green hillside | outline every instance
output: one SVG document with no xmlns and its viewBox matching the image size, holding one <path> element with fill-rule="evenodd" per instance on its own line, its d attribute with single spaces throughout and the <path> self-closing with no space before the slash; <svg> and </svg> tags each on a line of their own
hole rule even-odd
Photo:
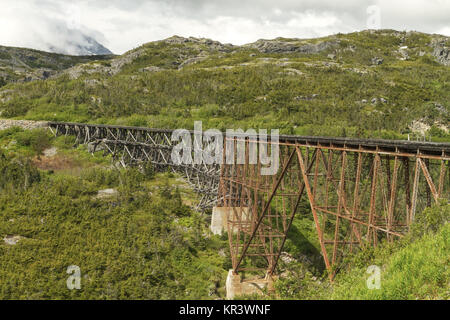
<svg viewBox="0 0 450 320">
<path fill-rule="evenodd" d="M 196 195 L 182 179 L 169 173 L 156 173 L 149 167 L 142 169 L 114 169 L 109 158 L 98 152 L 93 156 L 87 152 L 85 145 L 72 149 L 73 137 L 53 137 L 41 129 L 30 131 L 14 128 L 0 131 L 0 286 L 0 299 L 223 299 L 225 295 L 225 279 L 231 264 L 227 236 L 213 236 L 209 230 L 210 215 L 192 210 L 191 205 L 198 200 Z M 307 203 L 303 203 L 290 231 L 280 263 L 274 292 L 246 298 L 269 299 L 449 299 L 450 205 L 444 202 L 419 214 L 410 234 L 401 241 L 393 244 L 382 243 L 378 248 L 357 252 L 347 257 L 334 282 L 330 283 L 324 269 L 313 221 Z M 365 284 L 369 275 L 365 272 L 370 264 L 381 267 L 381 290 L 369 290 Z M 68 278 L 67 269 L 71 264 L 81 268 L 81 290 L 68 290 L 66 284 Z M 107 188 L 115 191 L 106 194 Z"/>
<path fill-rule="evenodd" d="M 100 57 L 69 57 L 24 50 L 34 64 L 22 57 L 25 73 L 7 73 L 19 62 L 0 46 L 0 118 L 69 121 L 169 128 L 192 128 L 194 120 L 202 120 L 204 128 L 276 128 L 287 134 L 420 139 L 450 142 L 450 63 L 447 59 L 450 41 L 444 36 L 382 30 L 336 35 L 318 39 L 286 39 L 262 40 L 243 46 L 233 46 L 206 39 L 175 37 L 143 45 L 120 56 Z M 86 146 L 74 146 L 74 137 L 54 137 L 44 129 L 28 130 L 18 128 L 0 129 L 0 299 L 224 299 L 225 279 L 231 263 L 227 236 L 214 236 L 209 230 L 210 214 L 192 209 L 198 197 L 181 177 L 168 172 L 155 173 L 151 167 L 119 169 L 109 156 L 100 151 L 91 156 Z M 444 202 L 418 215 L 413 229 L 402 241 L 347 256 L 333 283 L 328 282 L 308 201 L 303 199 L 289 233 L 280 262 L 275 292 L 267 293 L 262 298 L 287 299 L 449 299 L 450 205 Z M 367 268 L 370 264 L 381 267 L 381 290 L 367 290 Z M 79 266 L 81 271 L 81 290 L 68 290 L 66 284 L 69 265 Z M 49 68 L 53 71 L 47 79 L 22 82 L 29 74 Z"/>
<path fill-rule="evenodd" d="M 193 127 L 193 120 L 203 120 L 204 126 L 222 129 L 236 127 L 249 128 L 279 128 L 286 134 L 397 138 L 407 138 L 408 132 L 413 139 L 425 135 L 429 139 L 449 141 L 450 62 L 444 57 L 450 41 L 446 37 L 415 32 L 399 32 L 391 30 L 382 30 L 336 35 L 318 39 L 287 39 L 263 40 L 244 46 L 224 45 L 213 40 L 175 37 L 146 44 L 119 57 L 77 65 L 64 71 L 56 78 L 22 84 L 9 84 L 0 90 L 1 117 L 123 124 L 156 127 Z"/>
<path fill-rule="evenodd" d="M 374 299 L 379 300 L 427 300 L 431 299 L 448 300 L 450 296 L 450 272 L 448 268 L 450 261 L 450 205 L 444 201 L 439 205 L 427 209 L 419 215 L 410 233 L 402 241 L 391 244 L 385 243 L 374 249 L 368 249 L 349 257 L 332 284 L 328 283 L 322 279 L 318 279 L 300 264 L 294 262 L 287 266 L 288 271 L 285 276 L 277 282 L 277 297 L 284 299 L 307 299 L 370 300 Z M 376 266 L 380 268 L 380 288 L 369 289 L 367 281 L 372 273 L 367 273 L 369 266 Z"/>
<path fill-rule="evenodd" d="M 113 57 L 112 55 L 108 56 L 72 56 L 45 52 L 37 50 L 22 48 L 0 46 L 0 88 L 10 82 L 14 83 L 17 82 L 22 83 L 37 80 L 44 80 L 57 74 L 61 71 L 81 63 L 85 63 L 90 61 L 97 60 L 109 59 Z"/>
<path fill-rule="evenodd" d="M 154 174 L 150 167 L 142 172 L 135 169 L 119 170 L 112 168 L 110 159 L 99 154 L 93 157 L 82 147 L 72 150 L 73 139 L 61 137 L 56 140 L 43 131 L 24 131 L 17 128 L 0 132 L 0 299 L 213 299 L 224 295 L 224 284 L 229 259 L 224 251 L 227 247 L 227 240 L 208 235 L 205 217 L 191 209 L 188 199 L 196 199 L 196 195 L 178 178 L 170 174 Z M 68 290 L 66 284 L 69 275 L 65 272 L 70 265 L 78 265 L 82 271 L 81 290 Z M 50 156 L 42 154 L 32 148 L 37 142 L 44 148 L 57 148 L 57 153 Z M 98 192 L 109 188 L 116 191 L 111 194 L 102 194 Z"/>
</svg>

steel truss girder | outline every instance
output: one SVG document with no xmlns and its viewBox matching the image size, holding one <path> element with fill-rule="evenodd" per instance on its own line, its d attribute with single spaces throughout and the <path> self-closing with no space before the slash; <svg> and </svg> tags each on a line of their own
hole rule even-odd
<svg viewBox="0 0 450 320">
<path fill-rule="evenodd" d="M 393 241 L 403 236 L 409 229 L 417 213 L 440 199 L 450 199 L 450 144 L 400 141 L 288 136 L 280 136 L 278 142 L 257 141 L 266 144 L 278 143 L 280 152 L 280 168 L 274 176 L 262 176 L 260 172 L 263 166 L 259 160 L 256 164 L 249 164 L 248 144 L 258 137 L 237 137 L 228 139 L 235 149 L 237 143 L 246 143 L 245 164 L 228 164 L 224 160 L 222 165 L 174 165 L 171 161 L 171 130 L 116 126 L 50 122 L 49 126 L 55 135 L 75 135 L 75 144 L 92 144 L 94 150 L 100 148 L 111 154 L 122 166 L 139 165 L 145 162 L 151 162 L 156 170 L 171 170 L 182 174 L 193 188 L 202 196 L 198 209 L 205 209 L 217 205 L 233 208 L 228 218 L 228 234 L 232 263 L 234 272 L 264 270 L 270 274 L 276 272 L 277 265 L 294 218 L 305 195 L 312 214 L 324 263 L 332 279 L 346 254 L 358 247 L 375 246 L 382 240 Z M 252 263 L 256 259 L 256 267 Z"/>
<path fill-rule="evenodd" d="M 251 269 L 252 265 L 266 265 L 265 270 L 270 274 L 275 272 L 286 238 L 294 217 L 298 210 L 298 204 L 305 190 L 317 233 L 319 246 L 330 277 L 332 279 L 346 255 L 357 247 L 376 246 L 384 239 L 391 242 L 403 236 L 409 229 L 416 212 L 422 212 L 426 206 L 430 205 L 422 195 L 429 194 L 435 203 L 441 198 L 450 200 L 450 178 L 448 154 L 443 152 L 441 157 L 420 154 L 420 151 L 414 154 L 407 154 L 400 152 L 391 153 L 363 148 L 337 148 L 332 145 L 322 146 L 280 142 L 280 169 L 274 177 L 264 177 L 260 173 L 261 164 L 222 165 L 219 194 L 223 201 L 221 205 L 232 208 L 233 212 L 229 220 L 229 243 L 234 273 Z M 235 138 L 235 143 L 249 140 Z M 416 166 L 409 166 L 411 161 Z"/>
<path fill-rule="evenodd" d="M 171 131 L 158 130 L 150 131 L 143 128 L 133 128 L 98 125 L 98 126 L 93 125 L 62 123 L 50 123 L 50 127 L 55 135 L 69 135 L 75 137 L 75 145 L 82 144 L 92 144 L 94 153 L 97 150 L 103 150 L 112 155 L 113 160 L 124 167 L 133 166 L 139 166 L 147 162 L 152 163 L 153 167 L 156 171 L 165 171 L 170 170 L 182 175 L 193 189 L 196 192 L 200 195 L 200 200 L 196 207 L 199 210 L 207 210 L 214 206 L 217 202 L 217 198 L 220 175 L 220 164 L 214 164 L 210 165 L 202 164 L 186 164 L 174 165 L 171 160 L 171 155 L 173 147 L 171 139 Z"/>
</svg>

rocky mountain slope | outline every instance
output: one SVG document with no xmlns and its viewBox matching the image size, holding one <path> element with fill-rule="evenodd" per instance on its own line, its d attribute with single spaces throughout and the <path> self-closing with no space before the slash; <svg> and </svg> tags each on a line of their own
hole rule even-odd
<svg viewBox="0 0 450 320">
<path fill-rule="evenodd" d="M 35 80 L 44 80 L 56 74 L 60 71 L 81 63 L 85 63 L 90 61 L 108 59 L 113 55 L 99 56 L 72 56 L 45 52 L 31 49 L 10 47 L 0 46 L 0 81 L 7 82 L 23 82 Z"/>
<path fill-rule="evenodd" d="M 450 120 L 450 106 L 449 37 L 414 32 L 400 32 L 392 30 L 369 30 L 350 34 L 339 34 L 317 39 L 285 39 L 262 40 L 242 46 L 221 43 L 210 39 L 174 37 L 145 44 L 120 56 L 104 57 L 91 62 L 92 57 L 77 58 L 86 60 L 76 64 L 71 60 L 62 66 L 51 79 L 19 85 L 10 85 L 0 90 L 0 111 L 3 117 L 22 117 L 38 120 L 90 121 L 161 127 L 190 127 L 194 120 L 203 120 L 205 126 L 222 129 L 240 126 L 244 128 L 251 127 L 279 128 L 283 133 L 296 134 L 397 138 L 407 138 L 407 133 L 421 139 L 425 135 L 447 140 Z"/>
<path fill-rule="evenodd" d="M 49 46 L 49 51 L 52 52 L 61 54 L 82 56 L 99 55 L 110 55 L 114 54 L 111 51 L 91 37 L 83 34 L 77 34 L 77 37 L 75 37 L 78 41 L 74 39 L 68 40 L 58 46 L 52 45 Z"/>
<path fill-rule="evenodd" d="M 381 65 L 384 61 L 384 56 L 403 61 L 414 61 L 424 56 L 434 60 L 438 63 L 446 66 L 450 65 L 450 41 L 448 37 L 436 35 L 429 35 L 417 32 L 399 32 L 390 30 L 374 31 L 369 30 L 359 33 L 355 33 L 346 35 L 340 34 L 318 39 L 278 38 L 271 40 L 262 39 L 255 42 L 241 46 L 236 46 L 229 44 L 225 44 L 209 39 L 191 37 L 187 38 L 176 36 L 163 40 L 149 43 L 128 52 L 111 60 L 111 68 L 92 68 L 92 64 L 76 66 L 77 70 L 89 71 L 89 73 L 102 72 L 113 75 L 120 71 L 122 67 L 138 60 L 154 60 L 158 55 L 160 61 L 140 71 L 160 71 L 164 67 L 168 69 L 180 68 L 206 60 L 217 61 L 241 52 L 255 51 L 246 62 L 252 64 L 260 62 L 257 54 L 277 54 L 285 56 L 284 61 L 289 61 L 289 54 L 293 59 L 296 55 L 317 55 L 316 59 L 320 62 L 324 56 L 322 53 L 327 52 L 326 58 L 339 64 L 357 62 L 349 58 L 359 56 L 359 64 L 366 65 Z M 164 48 L 164 61 L 161 61 L 161 54 L 153 51 L 157 48 Z M 363 55 L 373 54 L 372 58 L 360 57 Z M 380 45 L 387 45 L 383 53 Z M 270 61 L 264 58 L 265 62 Z"/>
</svg>

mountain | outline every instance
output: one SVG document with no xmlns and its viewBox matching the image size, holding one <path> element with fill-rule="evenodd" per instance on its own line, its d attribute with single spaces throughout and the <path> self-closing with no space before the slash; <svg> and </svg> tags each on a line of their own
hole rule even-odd
<svg viewBox="0 0 450 320">
<path fill-rule="evenodd" d="M 108 59 L 112 56 L 71 56 L 45 52 L 31 49 L 11 47 L 0 46 L 0 82 L 24 82 L 36 80 L 44 80 L 54 75 L 63 70 L 78 64 L 96 60 Z"/>
<path fill-rule="evenodd" d="M 424 139 L 450 142 L 450 90 L 449 39 L 443 36 L 390 30 L 378 30 L 336 35 L 315 39 L 286 39 L 261 40 L 242 46 L 233 46 L 208 39 L 175 37 L 145 44 L 122 55 L 77 57 L 18 48 L 0 47 L 0 117 L 33 120 L 51 120 L 171 128 L 192 128 L 194 120 L 202 120 L 204 129 L 251 128 L 279 129 L 286 134 Z M 210 234 L 207 215 L 190 208 L 200 197 L 179 175 L 168 172 L 157 173 L 148 165 L 117 169 L 116 160 L 99 151 L 93 155 L 70 135 L 55 137 L 45 130 L 26 130 L 11 126 L 13 120 L 7 118 L 0 135 L 0 299 L 225 299 L 226 276 L 231 266 L 228 239 Z M 417 214 L 409 234 L 394 243 L 381 241 L 375 249 L 355 250 L 347 256 L 332 285 L 323 269 L 320 246 L 309 205 L 302 200 L 283 249 L 274 289 L 265 293 L 267 299 L 449 299 L 448 241 L 450 205 L 445 201 Z M 382 289 L 367 290 L 367 267 L 376 265 L 382 269 Z M 67 266 L 80 266 L 81 290 L 67 290 Z M 427 202 L 426 179 L 421 178 L 418 185 L 420 201 Z M 22 78 L 49 69 L 53 75 L 37 80 Z M 29 129 L 42 125 L 24 120 L 20 126 Z M 440 169 L 424 160 L 424 165 L 437 174 Z M 349 171 L 354 172 L 355 158 L 349 156 Z M 384 161 L 381 170 L 391 170 Z M 325 239 L 335 235 L 325 232 Z M 406 188 L 402 180 L 398 188 Z"/>
<path fill-rule="evenodd" d="M 205 128 L 276 128 L 287 134 L 394 138 L 433 139 L 449 141 L 450 105 L 449 38 L 440 35 L 390 30 L 369 30 L 346 34 L 340 34 L 314 39 L 279 38 L 271 40 L 261 40 L 242 46 L 221 43 L 210 39 L 174 36 L 164 40 L 147 43 L 120 56 L 110 56 L 87 61 L 63 68 L 51 79 L 23 84 L 7 85 L 0 93 L 0 109 L 3 117 L 89 122 L 102 122 L 155 127 L 190 128 L 195 120 L 202 120 Z"/>
<path fill-rule="evenodd" d="M 92 37 L 86 35 L 80 32 L 70 35 L 62 42 L 58 42 L 58 45 L 52 44 L 49 45 L 49 51 L 51 52 L 68 55 L 82 56 L 95 55 L 112 55 L 113 53 L 108 49 L 98 42 Z"/>
</svg>

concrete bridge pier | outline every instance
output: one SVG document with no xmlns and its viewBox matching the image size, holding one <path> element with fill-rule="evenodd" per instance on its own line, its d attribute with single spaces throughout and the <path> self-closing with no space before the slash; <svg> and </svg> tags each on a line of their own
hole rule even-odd
<svg viewBox="0 0 450 320">
<path fill-rule="evenodd" d="M 234 209 L 240 210 L 239 206 L 236 208 L 230 207 L 213 207 L 211 221 L 210 229 L 212 233 L 218 235 L 222 235 L 223 233 L 228 231 L 228 223 L 231 222 L 231 227 L 234 233 L 237 231 L 241 222 L 246 222 L 250 221 L 251 217 L 249 216 L 249 212 L 247 207 L 242 208 L 242 212 L 240 212 L 240 217 L 238 220 L 234 215 Z"/>
<path fill-rule="evenodd" d="M 269 275 L 262 279 L 258 278 L 254 279 L 247 279 L 243 280 L 239 274 L 235 274 L 233 270 L 229 270 L 229 272 L 226 281 L 226 299 L 231 300 L 238 296 L 245 295 L 250 295 L 255 294 L 262 295 L 266 289 L 269 292 L 274 290 L 273 285 L 275 278 Z"/>
<path fill-rule="evenodd" d="M 225 229 L 226 230 L 227 230 L 228 218 L 228 213 L 231 209 L 228 207 L 213 207 L 211 219 L 211 223 L 210 228 L 211 232 L 216 235 L 222 235 Z"/>
<path fill-rule="evenodd" d="M 267 289 L 269 291 L 273 290 L 273 276 L 268 275 L 264 278 L 242 279 L 241 274 L 235 274 L 233 270 L 230 269 L 226 280 L 226 299 L 231 300 L 238 296 L 244 295 L 261 294 Z M 228 224 L 231 223 L 231 229 L 235 234 L 239 228 L 239 224 L 243 222 L 248 222 L 251 218 L 247 207 L 242 208 L 224 207 L 214 207 L 212 213 L 210 230 L 211 229 L 212 234 L 221 235 L 228 230 Z M 236 209 L 237 217 L 234 214 Z"/>
</svg>

